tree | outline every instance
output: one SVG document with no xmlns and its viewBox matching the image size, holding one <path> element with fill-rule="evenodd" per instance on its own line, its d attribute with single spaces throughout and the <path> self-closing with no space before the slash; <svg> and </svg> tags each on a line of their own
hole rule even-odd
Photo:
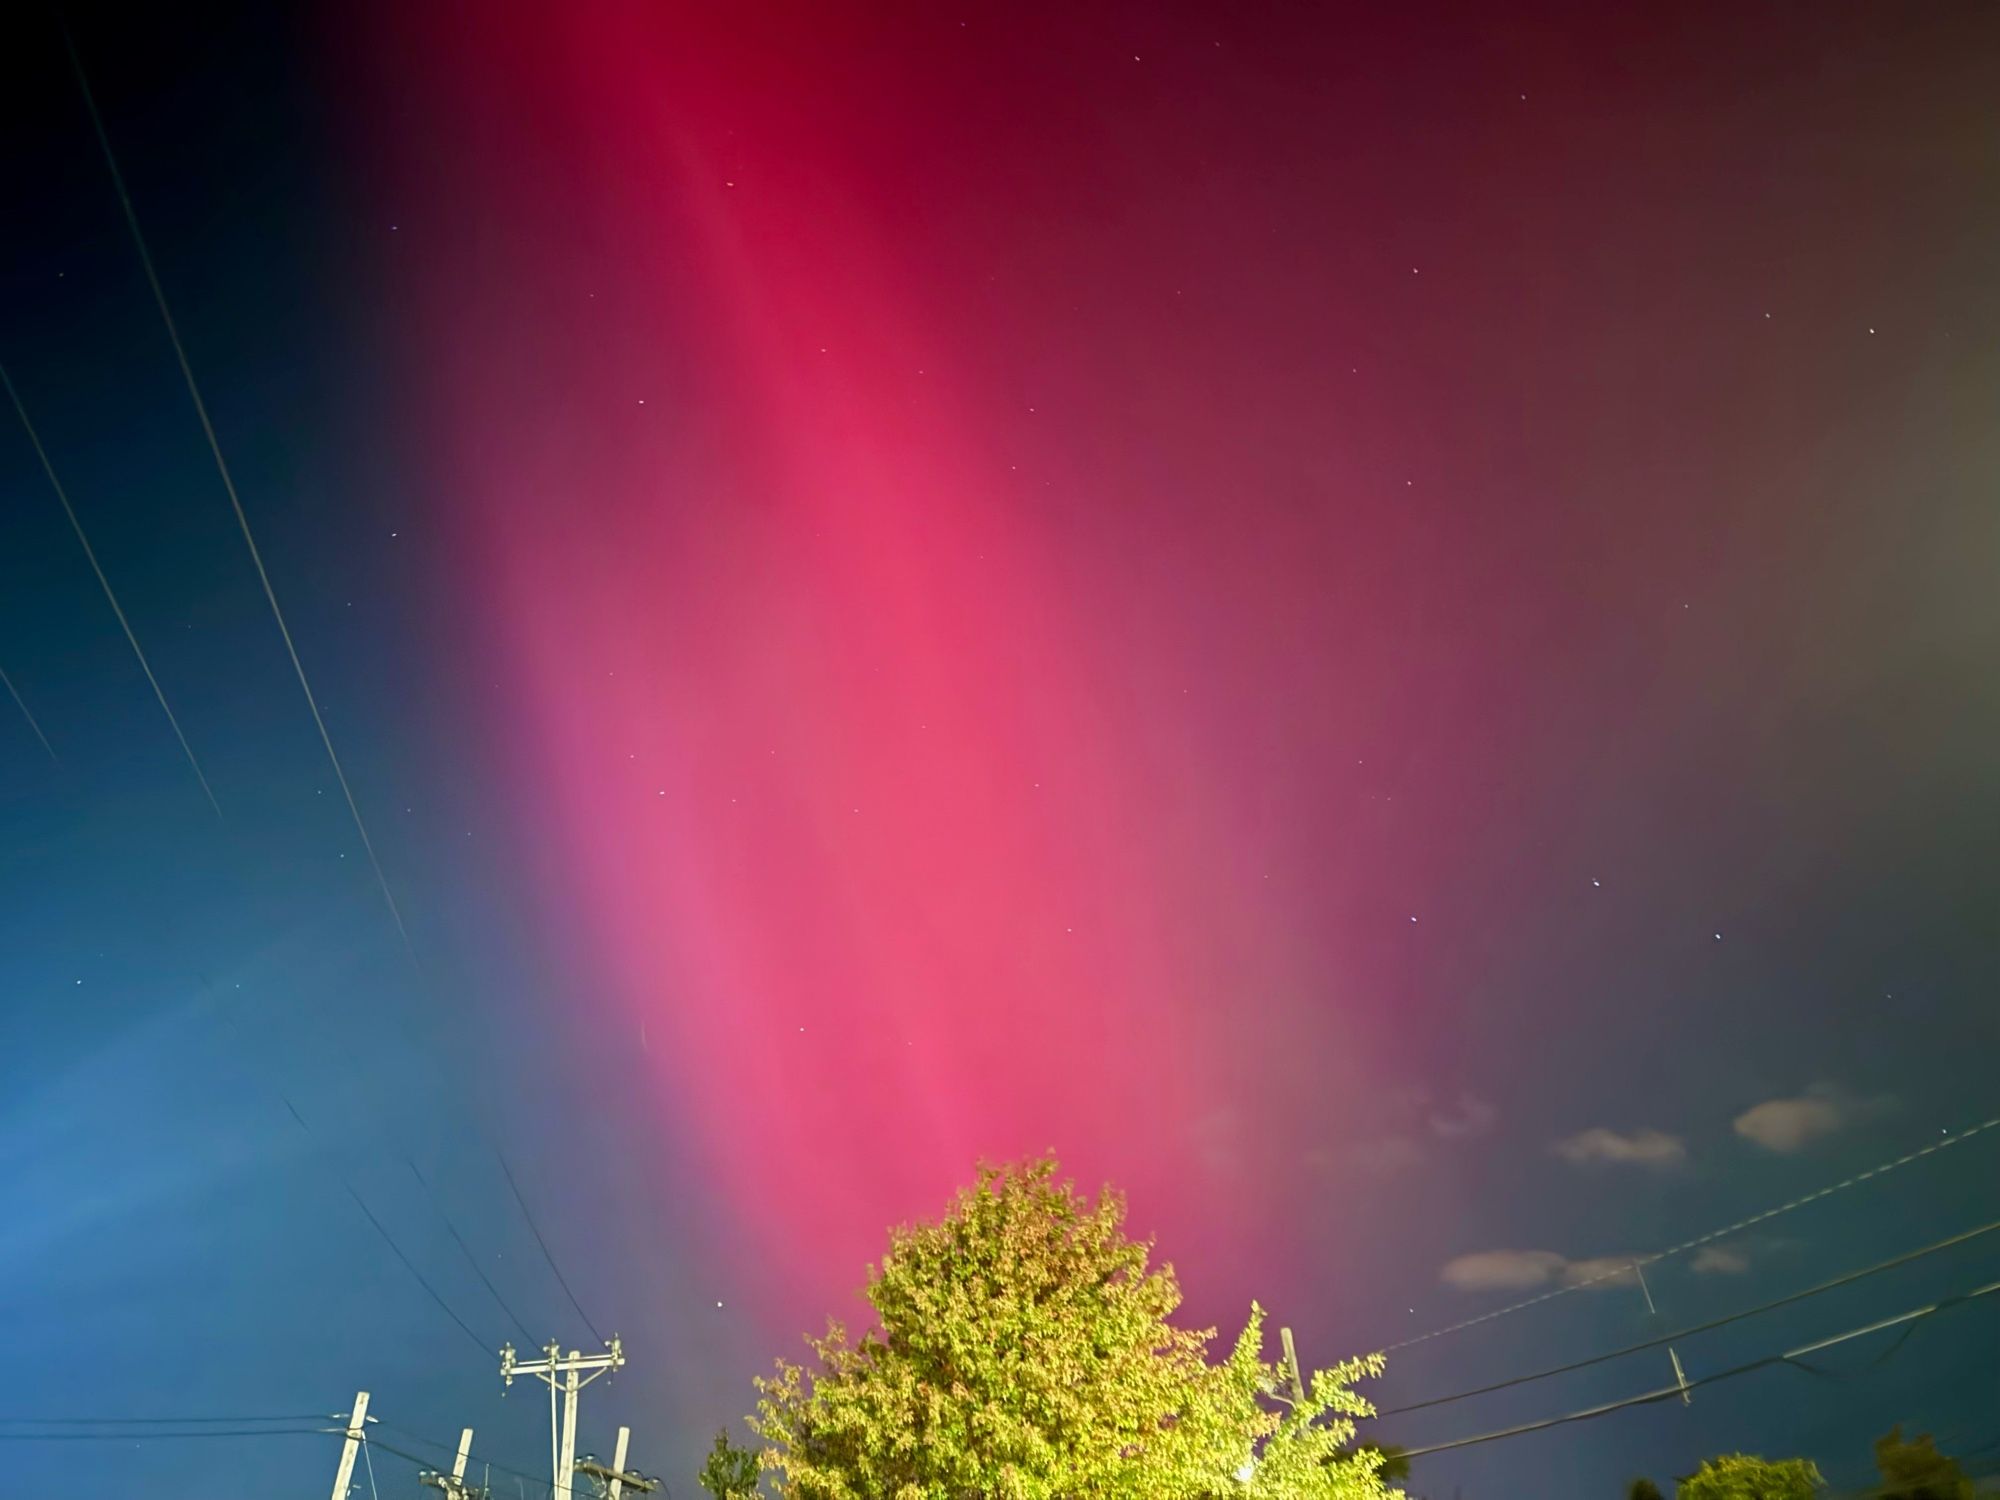
<svg viewBox="0 0 2000 1500">
<path fill-rule="evenodd" d="M 1379 1455 L 1378 1474 L 1385 1482 L 1400 1482 L 1409 1479 L 1411 1467 L 1406 1451 L 1400 1446 L 1365 1440 L 1353 1444 L 1341 1452 L 1344 1457 L 1366 1452 Z"/>
<path fill-rule="evenodd" d="M 1205 1352 L 1214 1334 L 1172 1324 L 1181 1296 L 1171 1266 L 1149 1267 L 1150 1246 L 1125 1237 L 1123 1201 L 1108 1189 L 1093 1201 L 1056 1177 L 1056 1163 L 1047 1159 L 984 1170 L 938 1223 L 897 1228 L 865 1291 L 880 1326 L 853 1340 L 837 1322 L 810 1344 L 814 1368 L 780 1361 L 775 1375 L 759 1380 L 760 1402 L 752 1427 L 766 1442 L 763 1460 L 784 1500 L 1288 1500 L 1369 1500 L 1390 1494 L 1378 1476 L 1379 1453 L 1340 1453 L 1353 1436 L 1353 1418 L 1373 1413 L 1350 1385 L 1382 1368 L 1379 1356 L 1316 1373 L 1303 1401 L 1280 1412 L 1269 1408 L 1280 1374 L 1262 1356 L 1262 1312 L 1256 1308 L 1226 1361 L 1211 1365 Z"/>
<path fill-rule="evenodd" d="M 1648 1478 L 1640 1477 L 1631 1481 L 1627 1489 L 1627 1500 L 1664 1500 L 1662 1493 L 1657 1485 Z"/>
<path fill-rule="evenodd" d="M 1693 1475 L 1679 1481 L 1676 1500 L 1809 1500 L 1825 1483 L 1816 1466 L 1807 1459 L 1792 1459 L 1774 1462 L 1738 1453 L 1709 1459 Z"/>
<path fill-rule="evenodd" d="M 756 1495 L 761 1469 L 760 1455 L 755 1451 L 736 1447 L 731 1441 L 726 1427 L 717 1432 L 714 1446 L 698 1473 L 698 1483 L 717 1500 L 747 1500 Z"/>
<path fill-rule="evenodd" d="M 1880 1494 L 1887 1500 L 1971 1500 L 1977 1491 L 1956 1460 L 1939 1453 L 1930 1434 L 1917 1434 L 1905 1442 L 1900 1423 L 1873 1443 L 1875 1460 L 1883 1482 Z"/>
</svg>

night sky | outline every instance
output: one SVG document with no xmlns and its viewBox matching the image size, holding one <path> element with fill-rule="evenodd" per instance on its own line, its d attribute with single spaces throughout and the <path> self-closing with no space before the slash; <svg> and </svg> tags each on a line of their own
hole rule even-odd
<svg viewBox="0 0 2000 1500">
<path fill-rule="evenodd" d="M 1317 1363 L 1418 1337 L 1766 1210 L 2000 1115 L 2000 10 L 1983 5 L 1432 6 L 500 3 L 74 10 L 72 26 L 243 505 L 388 887 L 378 883 L 215 469 L 53 22 L 10 19 L 0 42 L 0 355 L 221 813 L 211 806 L 11 408 L 0 412 L 0 664 L 29 715 L 0 693 L 0 1298 L 0 1494 L 320 1495 L 336 1459 L 330 1437 L 21 1440 L 21 1417 L 331 1414 L 365 1386 L 397 1447 L 473 1427 L 494 1464 L 546 1473 L 546 1402 L 499 1384 L 499 1343 L 596 1343 L 538 1247 L 508 1170 L 590 1325 L 624 1336 L 631 1367 L 584 1397 L 585 1449 L 632 1423 L 635 1461 L 685 1492 L 714 1428 L 749 1409 L 749 1378 L 852 1300 L 890 1222 L 937 1211 L 978 1162 L 1053 1148 L 1084 1183 L 1118 1182 L 1188 1289 L 1187 1316 L 1233 1334 L 1254 1296 Z M 1919 1324 L 1665 1404 L 1417 1461 L 1432 1500 L 1603 1495 L 1733 1449 L 1813 1456 L 1838 1485 L 1869 1480 L 1867 1440 L 1900 1419 L 1963 1451 L 2000 1442 L 2000 1297 Z M 1391 1353 L 1384 1407 L 1528 1372 L 1758 1303 L 2000 1217 L 2000 1128 L 1648 1268 L 1656 1315 L 1625 1275 Z M 1696 1377 L 2000 1277 L 2000 1234 L 1678 1346 Z M 1422 1446 L 1631 1395 L 1672 1378 L 1659 1351 L 1374 1427 Z M 416 1494 L 411 1464 L 375 1452 L 382 1494 Z"/>
</svg>

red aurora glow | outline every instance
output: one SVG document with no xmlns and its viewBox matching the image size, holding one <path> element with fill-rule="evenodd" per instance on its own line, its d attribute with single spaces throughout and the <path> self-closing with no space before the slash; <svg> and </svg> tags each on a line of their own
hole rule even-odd
<svg viewBox="0 0 2000 1500">
<path fill-rule="evenodd" d="M 663 1129 L 695 1143 L 726 1201 L 783 1273 L 796 1255 L 850 1279 L 890 1219 L 933 1206 L 976 1158 L 1055 1147 L 1085 1177 L 1114 1176 L 1155 1204 L 1191 1160 L 1211 1164 L 1205 1211 L 1248 1214 L 1275 1184 L 1234 1169 L 1239 1116 L 1218 1091 L 1294 1012 L 1246 1011 L 1262 971 L 1209 956 L 1271 948 L 1251 895 L 1270 863 L 1217 831 L 1243 811 L 1181 719 L 1190 682 L 1218 688 L 1212 641 L 1149 639 L 1131 598 L 1154 587 L 1111 548 L 1095 572 L 1051 541 L 1053 484 L 1021 469 L 1045 413 L 974 382 L 906 259 L 893 185 L 853 167 L 894 129 L 858 106 L 867 82 L 841 79 L 844 114 L 817 81 L 809 24 L 775 37 L 627 8 L 589 6 L 589 20 L 447 27 L 407 45 L 435 112 L 418 133 L 451 169 L 399 243 L 426 271 L 415 346 L 470 593 L 497 652 L 499 730 L 549 840 L 542 884 L 646 1046 Z M 1311 586 L 1279 572 L 1271 608 L 1296 611 Z M 910 145 L 911 170 L 955 171 L 948 150 Z"/>
</svg>

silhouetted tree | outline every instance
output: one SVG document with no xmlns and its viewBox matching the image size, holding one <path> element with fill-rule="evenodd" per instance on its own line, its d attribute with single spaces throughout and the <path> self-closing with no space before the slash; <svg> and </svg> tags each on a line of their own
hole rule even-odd
<svg viewBox="0 0 2000 1500">
<path fill-rule="evenodd" d="M 1900 1423 L 1874 1442 L 1875 1461 L 1883 1482 L 1879 1494 L 1886 1500 L 1972 1500 L 1976 1488 L 1955 1460 L 1938 1452 L 1930 1434 L 1916 1434 L 1905 1442 Z"/>
</svg>

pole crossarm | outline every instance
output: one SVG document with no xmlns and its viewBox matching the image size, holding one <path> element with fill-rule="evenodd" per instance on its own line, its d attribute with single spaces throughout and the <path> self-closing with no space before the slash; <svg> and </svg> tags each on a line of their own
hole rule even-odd
<svg viewBox="0 0 2000 1500">
<path fill-rule="evenodd" d="M 521 1360 L 511 1344 L 502 1347 L 500 1371 L 504 1386 L 510 1387 L 516 1377 L 534 1377 L 547 1385 L 550 1391 L 553 1500 L 572 1500 L 574 1476 L 579 1467 L 575 1457 L 578 1395 L 586 1385 L 623 1367 L 625 1362 L 621 1340 L 615 1335 L 606 1342 L 604 1353 L 586 1355 L 574 1349 L 565 1354 L 555 1341 L 546 1346 L 541 1359 Z M 557 1408 L 557 1393 L 562 1395 L 560 1415 Z M 619 1492 L 614 1478 L 612 1494 Z"/>
<path fill-rule="evenodd" d="M 588 1378 L 579 1382 L 579 1388 L 606 1374 L 623 1367 L 625 1363 L 621 1339 L 615 1335 L 606 1343 L 605 1353 L 586 1355 L 574 1350 L 564 1356 L 555 1342 L 545 1346 L 543 1352 L 546 1357 L 538 1360 L 521 1360 L 510 1343 L 501 1349 L 501 1371 L 504 1384 L 510 1386 L 516 1376 L 532 1376 L 552 1385 L 559 1385 L 557 1377 L 573 1370 L 580 1374 L 589 1371 Z"/>
</svg>

